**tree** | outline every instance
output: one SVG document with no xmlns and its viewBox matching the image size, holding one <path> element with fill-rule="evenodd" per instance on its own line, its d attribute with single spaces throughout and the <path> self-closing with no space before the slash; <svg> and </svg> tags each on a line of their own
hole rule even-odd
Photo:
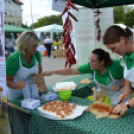
<svg viewBox="0 0 134 134">
<path fill-rule="evenodd" d="M 38 21 L 37 22 L 33 24 L 33 28 L 41 27 L 44 26 L 54 24 L 63 25 L 62 19 L 61 15 L 50 15 L 52 16 L 48 16 L 38 19 Z"/>
<path fill-rule="evenodd" d="M 26 25 L 28 24 L 23 24 L 22 22 L 21 27 L 26 28 L 30 28 Z"/>
<path fill-rule="evenodd" d="M 126 19 L 124 24 L 128 26 L 129 27 L 133 28 L 134 22 L 134 8 L 133 10 L 128 12 L 127 14 L 126 12 Z"/>
<path fill-rule="evenodd" d="M 114 7 L 113 11 L 114 15 L 114 23 L 124 23 L 125 19 L 125 11 L 126 11 L 124 6 L 116 6 L 118 7 Z"/>
<path fill-rule="evenodd" d="M 121 23 L 126 25 L 130 27 L 133 27 L 134 23 L 134 17 L 133 19 L 134 14 L 134 10 L 133 6 L 116 6 L 118 7 L 114 7 L 113 11 L 114 15 L 114 23 Z"/>
</svg>

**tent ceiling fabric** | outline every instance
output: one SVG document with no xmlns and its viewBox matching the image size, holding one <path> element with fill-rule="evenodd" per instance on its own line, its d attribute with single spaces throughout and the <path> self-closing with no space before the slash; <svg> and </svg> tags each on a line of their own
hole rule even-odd
<svg viewBox="0 0 134 134">
<path fill-rule="evenodd" d="M 98 8 L 109 7 L 118 6 L 125 5 L 134 4 L 134 0 L 71 0 L 73 3 L 83 6 L 90 8 Z"/>
<path fill-rule="evenodd" d="M 33 31 L 30 29 L 28 29 L 20 27 L 9 25 L 5 24 L 5 32 L 10 33 L 19 33 L 25 31 Z"/>
<path fill-rule="evenodd" d="M 55 24 L 51 25 L 40 27 L 33 30 L 36 32 L 63 32 L 63 26 Z"/>
</svg>

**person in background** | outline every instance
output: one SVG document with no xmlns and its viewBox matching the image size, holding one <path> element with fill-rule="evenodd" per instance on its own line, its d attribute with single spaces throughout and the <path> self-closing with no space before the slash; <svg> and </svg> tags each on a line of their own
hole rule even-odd
<svg viewBox="0 0 134 134">
<path fill-rule="evenodd" d="M 30 77 L 32 74 L 39 74 L 42 72 L 42 68 L 41 59 L 40 55 L 38 51 L 36 51 L 38 42 L 38 38 L 36 34 L 34 32 L 28 31 L 26 31 L 20 34 L 18 41 L 18 50 L 20 51 L 16 51 L 9 56 L 6 61 L 6 70 L 7 88 L 7 99 L 10 100 L 11 100 L 18 97 L 23 95 L 24 99 L 29 98 L 39 99 L 37 98 L 39 97 L 38 94 L 37 86 L 35 83 Z"/>
<path fill-rule="evenodd" d="M 45 39 L 43 35 L 41 33 L 40 39 L 39 37 L 39 42 L 41 41 L 45 41 L 43 40 Z"/>
<path fill-rule="evenodd" d="M 49 36 L 46 36 L 46 39 L 44 41 L 44 45 L 46 48 L 48 52 L 48 56 L 50 59 L 51 53 L 51 47 L 53 43 L 51 39 L 50 40 Z"/>
<path fill-rule="evenodd" d="M 14 42 L 14 41 L 11 34 L 10 33 L 9 38 L 6 38 L 5 42 L 8 54 L 6 55 L 8 56 L 12 53 L 14 52 L 14 46 L 13 48 Z"/>
<path fill-rule="evenodd" d="M 103 42 L 106 46 L 109 49 L 114 53 L 116 53 L 123 57 L 125 65 L 124 71 L 125 87 L 124 91 L 123 91 L 118 100 L 119 102 L 123 102 L 129 96 L 131 88 L 133 87 L 134 89 L 134 49 L 133 34 L 129 28 L 127 27 L 124 29 L 118 26 L 113 25 L 115 26 L 110 26 L 106 31 L 103 37 Z M 131 98 L 130 100 L 125 103 L 122 103 L 118 105 L 114 108 L 112 112 L 116 114 L 123 114 L 129 109 L 133 107 L 134 107 L 134 98 Z"/>
<path fill-rule="evenodd" d="M 90 56 L 89 61 L 88 63 L 81 65 L 75 68 L 68 68 L 59 70 L 47 71 L 42 73 L 42 76 L 50 76 L 54 74 L 61 75 L 77 75 L 84 74 L 88 73 L 92 75 L 94 79 L 95 83 L 97 87 L 97 91 L 99 91 L 103 89 L 105 90 L 105 95 L 107 95 L 112 103 L 116 104 L 118 103 L 118 99 L 119 95 L 124 91 L 123 69 L 123 68 L 118 61 L 115 61 L 111 59 L 109 53 L 101 49 L 96 49 L 94 50 L 93 50 Z"/>
<path fill-rule="evenodd" d="M 56 44 L 59 40 L 59 38 L 57 34 L 56 39 Z"/>
<path fill-rule="evenodd" d="M 18 40 L 20 33 L 17 33 L 17 37 L 15 41 L 16 47 L 18 44 Z"/>
</svg>

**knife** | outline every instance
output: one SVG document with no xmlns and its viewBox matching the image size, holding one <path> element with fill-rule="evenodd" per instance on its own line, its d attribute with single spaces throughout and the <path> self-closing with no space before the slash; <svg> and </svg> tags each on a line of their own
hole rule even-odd
<svg viewBox="0 0 134 134">
<path fill-rule="evenodd" d="M 112 110 L 108 113 L 108 116 L 112 113 L 113 109 L 119 104 L 123 102 L 120 102 L 122 101 L 118 102 L 116 106 L 114 106 Z"/>
</svg>

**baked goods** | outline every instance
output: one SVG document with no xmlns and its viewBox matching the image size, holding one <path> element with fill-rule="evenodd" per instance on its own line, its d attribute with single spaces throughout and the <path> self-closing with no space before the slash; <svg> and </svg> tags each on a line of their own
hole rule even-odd
<svg viewBox="0 0 134 134">
<path fill-rule="evenodd" d="M 65 101 L 52 101 L 54 102 L 49 102 L 44 104 L 43 109 L 43 110 L 47 110 L 45 111 L 50 112 L 55 113 L 55 114 L 58 118 L 63 119 L 67 116 L 71 115 L 72 114 L 74 109 L 76 108 L 76 104 L 75 103 L 71 104 L 69 102 Z"/>
<path fill-rule="evenodd" d="M 117 119 L 121 117 L 123 115 L 116 115 L 111 113 L 110 115 L 109 113 L 112 109 L 113 111 L 114 106 L 112 106 L 108 104 L 100 102 L 95 102 L 90 105 L 89 106 L 86 110 L 87 111 L 89 111 L 94 114 L 97 115 L 96 118 L 99 119 L 107 117 L 113 119 Z"/>
<path fill-rule="evenodd" d="M 76 83 L 72 82 L 62 82 L 60 83 L 56 83 L 55 90 L 56 91 L 69 90 L 73 90 L 77 87 Z"/>
<path fill-rule="evenodd" d="M 80 84 L 85 84 L 90 83 L 90 79 L 86 78 L 86 79 L 81 80 Z"/>
<path fill-rule="evenodd" d="M 71 90 L 76 88 L 76 85 L 75 85 L 68 87 L 64 86 L 66 87 L 55 89 L 58 91 L 67 90 Z"/>
</svg>

